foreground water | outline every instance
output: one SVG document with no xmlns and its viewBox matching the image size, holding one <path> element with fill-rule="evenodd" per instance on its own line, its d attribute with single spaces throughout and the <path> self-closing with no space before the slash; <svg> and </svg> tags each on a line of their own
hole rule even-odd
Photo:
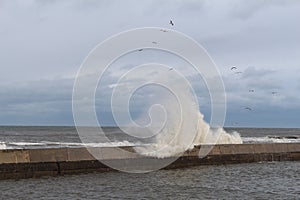
<svg viewBox="0 0 300 200">
<path fill-rule="evenodd" d="M 36 148 L 44 148 L 67 147 L 74 147 L 83 145 L 80 140 L 75 127 L 48 127 L 46 126 L 42 127 L 34 126 L 30 127 L 18 126 L 0 126 L 0 149 Z M 229 128 L 225 129 L 229 132 L 238 131 L 241 135 L 244 143 L 266 143 L 275 142 L 279 143 L 286 142 L 300 142 L 300 129 L 276 129 L 270 128 L 266 129 L 250 128 Z M 113 127 L 106 127 L 104 130 L 111 143 L 100 143 L 102 142 L 83 144 L 87 146 L 130 146 L 139 144 L 138 140 L 123 133 L 120 129 Z M 99 141 L 99 136 L 95 133 L 95 141 Z M 151 143 L 150 139 L 148 143 Z"/>
<path fill-rule="evenodd" d="M 300 162 L 264 162 L 262 163 L 238 164 L 234 165 L 204 166 L 172 170 L 162 170 L 145 174 L 129 174 L 118 172 L 84 174 L 71 176 L 47 177 L 35 179 L 11 180 L 0 180 L 0 199 L 94 199 L 299 199 L 300 193 Z M 11 148 L 41 148 L 71 146 L 78 146 L 82 145 L 74 127 L 0 127 L 0 148 L 4 149 Z M 248 129 L 240 128 L 238 129 L 227 129 L 228 132 L 237 131 L 241 134 L 244 143 L 289 142 L 299 142 L 300 133 L 300 129 Z M 108 145 L 135 145 L 138 141 L 134 138 L 129 137 L 121 133 L 119 129 L 107 127 L 105 130 L 112 143 Z M 88 144 L 94 146 L 106 144 Z"/>
<path fill-rule="evenodd" d="M 81 175 L 71 175 L 56 177 L 46 177 L 37 179 L 9 180 L 0 181 L 0 195 L 1 199 L 63 199 L 71 200 L 76 199 L 299 199 L 300 191 L 300 162 L 271 162 L 267 163 L 259 163 L 228 165 L 210 166 L 202 166 L 173 170 L 162 170 L 145 174 L 129 174 L 117 172 L 85 174 Z"/>
</svg>

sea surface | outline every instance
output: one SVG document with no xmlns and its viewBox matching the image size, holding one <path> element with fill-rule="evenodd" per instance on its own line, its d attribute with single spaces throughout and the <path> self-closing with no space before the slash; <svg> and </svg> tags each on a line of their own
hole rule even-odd
<svg viewBox="0 0 300 200">
<path fill-rule="evenodd" d="M 0 181 L 0 199 L 6 200 L 25 199 L 62 199 L 66 200 L 85 199 L 187 199 L 285 199 L 294 200 L 299 199 L 300 191 L 300 162 L 266 162 L 260 163 L 202 166 L 172 170 L 161 170 L 144 174 L 132 174 L 117 172 L 94 173 L 88 174 L 59 176 L 57 177 L 46 177 L 34 179 L 12 180 L 4 180 Z"/>
<path fill-rule="evenodd" d="M 143 174 L 131 174 L 120 172 L 115 172 L 95 173 L 76 175 L 69 175 L 54 177 L 48 177 L 14 180 L 0 180 L 0 199 L 22 199 L 26 200 L 31 199 L 64 199 L 68 200 L 79 199 L 300 199 L 300 162 L 260 162 L 254 163 L 227 165 L 220 165 L 200 166 L 180 169 L 168 170 L 161 170 Z M 2 126 L 0 129 L 0 144 L 3 148 L 41 148 L 71 146 L 80 146 L 82 145 L 74 127 L 32 127 Z M 300 133 L 300 129 L 265 129 L 243 128 L 226 128 L 228 132 L 238 131 L 241 135 L 244 143 L 296 142 L 299 142 Z M 106 126 L 105 131 L 112 142 L 108 145 L 134 145 L 137 141 L 121 133 L 119 129 Z M 100 145 L 95 143 L 86 145 Z"/>
<path fill-rule="evenodd" d="M 104 127 L 103 129 L 107 138 L 111 141 L 109 143 L 93 142 L 86 144 L 82 143 L 78 135 L 75 127 L 35 126 L 0 126 L 0 149 L 46 148 L 66 147 L 89 146 L 133 146 L 139 143 L 137 139 L 122 132 L 119 128 L 113 127 Z M 284 129 L 272 128 L 225 128 L 228 133 L 236 131 L 242 136 L 243 143 L 265 143 L 300 142 L 300 129 L 289 128 L 291 129 L 282 128 Z M 98 137 L 95 133 L 95 141 L 102 141 Z"/>
</svg>

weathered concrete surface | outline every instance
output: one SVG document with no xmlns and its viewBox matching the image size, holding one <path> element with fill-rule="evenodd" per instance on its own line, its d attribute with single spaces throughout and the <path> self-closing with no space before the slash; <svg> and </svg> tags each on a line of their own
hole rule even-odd
<svg viewBox="0 0 300 200">
<path fill-rule="evenodd" d="M 80 161 L 91 160 L 95 160 L 95 159 L 89 152 L 86 148 L 68 148 L 67 151 L 67 159 L 65 161 L 75 161 L 82 160 Z"/>
<path fill-rule="evenodd" d="M 30 161 L 31 163 L 38 162 L 58 162 L 67 161 L 68 159 L 68 153 L 67 148 L 55 148 L 51 149 L 33 149 L 29 150 L 29 155 Z"/>
<path fill-rule="evenodd" d="M 173 158 L 160 159 L 135 155 L 131 154 L 135 150 L 131 147 L 122 147 L 120 148 L 106 147 L 104 148 L 92 148 L 88 149 L 82 148 L 65 148 L 43 149 L 13 150 L 0 150 L 0 179 L 37 177 L 44 176 L 51 176 L 67 174 L 85 173 L 95 171 L 111 171 L 112 169 L 97 160 L 98 159 L 104 160 L 106 164 L 111 163 L 119 165 L 123 170 L 134 168 L 137 162 L 139 166 L 136 168 L 146 170 L 151 169 L 151 165 L 156 162 L 166 161 L 167 162 Z M 186 152 L 174 162 L 166 167 L 166 169 L 185 167 L 200 165 L 218 164 L 241 163 L 245 163 L 265 161 L 300 161 L 300 143 L 276 144 L 239 144 L 233 145 L 197 146 L 193 149 Z M 199 158 L 199 150 L 210 150 L 209 154 L 203 158 Z M 97 153 L 96 158 L 90 154 L 90 152 Z"/>
<path fill-rule="evenodd" d="M 0 150 L 0 164 L 5 163 L 26 163 L 30 162 L 29 157 L 29 150 Z"/>
</svg>

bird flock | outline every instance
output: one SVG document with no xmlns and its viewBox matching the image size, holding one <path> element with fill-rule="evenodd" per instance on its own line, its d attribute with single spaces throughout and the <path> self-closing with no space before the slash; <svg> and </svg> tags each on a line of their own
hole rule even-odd
<svg viewBox="0 0 300 200">
<path fill-rule="evenodd" d="M 174 24 L 173 20 L 170 20 L 169 23 L 171 26 L 174 26 Z M 168 32 L 168 31 L 164 29 L 160 29 L 160 31 L 165 33 Z M 157 45 L 158 43 L 156 41 L 152 41 L 152 44 Z M 145 49 L 138 49 L 138 51 L 142 51 Z"/>
<path fill-rule="evenodd" d="M 242 74 L 243 72 L 238 69 L 239 68 L 235 66 L 231 66 L 230 69 L 230 71 L 234 72 L 232 73 L 237 75 L 239 74 Z M 248 106 L 242 106 L 244 110 L 246 110 L 250 112 L 254 111 L 254 109 L 252 107 Z M 253 89 L 249 89 L 248 92 L 251 93 L 255 93 L 255 90 Z M 272 90 L 271 95 L 275 95 L 279 92 L 274 91 L 273 92 Z M 233 125 L 238 125 L 238 122 L 234 122 Z"/>
<path fill-rule="evenodd" d="M 239 75 L 243 74 L 243 71 L 239 70 L 237 66 L 232 66 L 231 65 L 230 70 L 234 73 L 232 74 Z M 252 107 L 248 106 L 243 106 L 243 109 L 248 111 L 250 112 L 255 110 Z M 173 26 L 175 25 L 172 19 L 171 21 L 170 19 L 169 24 L 169 25 Z M 249 89 L 248 92 L 251 93 L 255 93 L 255 90 L 253 89 Z M 160 29 L 160 31 L 165 33 L 168 32 L 168 31 L 164 29 Z M 273 95 L 275 95 L 279 92 L 273 91 L 270 93 Z M 158 43 L 156 41 L 152 41 L 152 44 L 157 45 Z M 138 49 L 138 51 L 143 51 L 143 49 Z M 237 122 L 233 123 L 236 125 L 239 123 Z M 173 68 L 170 68 L 169 71 L 173 70 Z"/>
<path fill-rule="evenodd" d="M 240 71 L 236 71 L 239 69 L 235 66 L 233 66 L 229 68 L 231 69 L 229 70 L 233 71 L 234 74 L 241 74 L 244 72 Z M 249 91 L 248 89 L 249 93 L 253 93 L 256 91 L 253 89 L 249 89 Z M 273 91 L 270 93 L 273 95 L 278 93 L 274 91 Z"/>
</svg>

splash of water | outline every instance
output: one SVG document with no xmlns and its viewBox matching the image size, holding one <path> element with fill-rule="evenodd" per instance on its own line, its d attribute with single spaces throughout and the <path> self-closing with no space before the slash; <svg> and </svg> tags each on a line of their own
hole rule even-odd
<svg viewBox="0 0 300 200">
<path fill-rule="evenodd" d="M 0 150 L 3 149 L 7 149 L 6 144 L 2 142 L 0 142 Z"/>
<path fill-rule="evenodd" d="M 192 149 L 195 145 L 212 144 L 241 144 L 242 140 L 238 132 L 228 133 L 222 128 L 211 128 L 209 124 L 205 122 L 203 114 L 199 110 L 198 103 L 195 99 L 192 92 L 187 88 L 182 88 L 182 85 L 178 84 L 175 87 L 173 84 L 173 88 L 176 87 L 176 100 L 172 99 L 172 97 L 162 97 L 163 101 L 162 105 L 165 111 L 167 119 L 162 130 L 156 135 L 155 135 L 153 144 L 142 147 L 136 147 L 135 149 L 139 154 L 162 158 L 166 157 L 177 156 L 181 154 L 187 150 Z M 152 118 L 162 118 L 161 113 L 159 114 L 151 113 Z"/>
</svg>

